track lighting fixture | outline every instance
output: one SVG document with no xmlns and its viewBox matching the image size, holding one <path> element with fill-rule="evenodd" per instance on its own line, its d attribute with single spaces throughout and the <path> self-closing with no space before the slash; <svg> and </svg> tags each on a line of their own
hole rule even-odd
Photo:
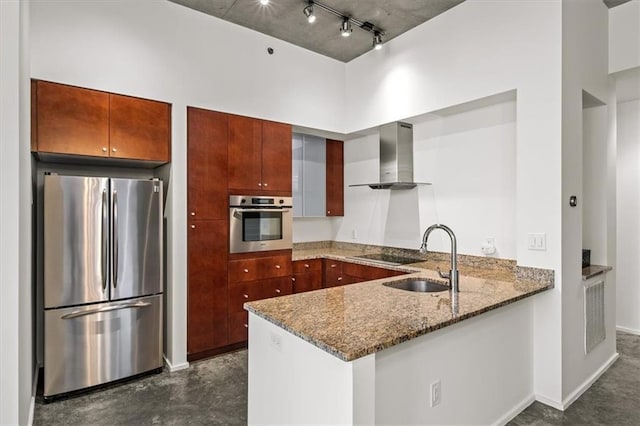
<svg viewBox="0 0 640 426">
<path fill-rule="evenodd" d="M 353 30 L 351 24 L 351 23 L 348 18 L 345 18 L 342 23 L 341 27 L 340 28 L 340 32 L 343 37 L 347 37 L 350 36 L 350 35 Z"/>
<path fill-rule="evenodd" d="M 310 4 L 304 8 L 303 12 L 307 19 L 309 23 L 314 23 L 316 19 L 313 8 L 313 4 Z"/>
<path fill-rule="evenodd" d="M 377 50 L 382 48 L 384 31 L 369 22 L 363 22 L 353 17 L 343 13 L 324 4 L 314 0 L 306 0 L 307 6 L 302 10 L 309 23 L 315 22 L 316 16 L 314 12 L 315 6 L 329 13 L 334 15 L 342 20 L 340 27 L 340 34 L 345 38 L 351 35 L 354 25 L 363 30 L 373 34 L 373 48 Z"/>
<path fill-rule="evenodd" d="M 373 43 L 373 48 L 376 50 L 380 50 L 382 47 L 383 42 L 381 34 L 376 32 L 375 34 L 374 32 Z"/>
</svg>

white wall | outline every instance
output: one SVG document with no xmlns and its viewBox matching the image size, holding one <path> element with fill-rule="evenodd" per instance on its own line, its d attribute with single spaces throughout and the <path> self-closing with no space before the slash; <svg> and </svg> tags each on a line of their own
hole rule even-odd
<svg viewBox="0 0 640 426">
<path fill-rule="evenodd" d="M 85 1 L 71 2 L 39 1 L 32 4 L 31 23 L 32 56 L 31 77 L 164 101 L 172 103 L 172 164 L 170 188 L 167 199 L 168 234 L 167 239 L 168 261 L 167 314 L 168 328 L 166 357 L 175 369 L 186 364 L 186 106 L 189 105 L 339 132 L 343 130 L 341 104 L 334 101 L 343 95 L 344 64 L 241 27 L 166 1 L 143 0 L 132 2 L 122 0 L 105 2 Z M 266 47 L 274 47 L 274 55 L 267 54 Z"/>
<path fill-rule="evenodd" d="M 562 10 L 561 1 L 534 1 L 469 0 L 385 44 L 385 49 L 371 52 L 350 62 L 347 67 L 348 126 L 354 130 L 376 126 L 383 123 L 415 116 L 496 94 L 517 90 L 516 155 L 515 252 L 519 265 L 547 268 L 556 270 L 556 289 L 536 299 L 534 311 L 534 378 L 536 395 L 541 399 L 558 402 L 562 401 L 561 378 L 561 287 L 561 130 Z M 527 233 L 547 234 L 547 251 L 527 251 Z M 449 218 L 441 217 L 443 223 Z"/>
<path fill-rule="evenodd" d="M 28 72 L 28 21 L 29 1 L 2 1 L 0 5 L 0 90 L 2 94 L 0 101 L 0 197 L 3 201 L 0 210 L 0 289 L 2 293 L 0 300 L 0 334 L 2 341 L 0 348 L 0 424 L 27 424 L 32 415 L 33 377 L 34 366 L 32 344 L 31 228 L 31 191 L 29 137 L 30 102 Z"/>
<path fill-rule="evenodd" d="M 482 256 L 481 245 L 486 237 L 495 238 L 497 250 L 496 257 L 516 259 L 515 223 L 516 127 L 516 100 L 509 100 L 487 105 L 460 112 L 441 112 L 412 120 L 414 127 L 414 180 L 433 184 L 402 191 L 372 190 L 367 187 L 348 188 L 349 184 L 358 184 L 378 181 L 379 159 L 378 135 L 367 136 L 348 141 L 345 148 L 345 217 L 337 236 L 338 240 L 417 249 L 420 245 L 423 231 L 432 223 L 443 223 L 451 227 L 457 235 L 458 253 Z M 449 252 L 451 243 L 445 233 L 436 233 L 429 239 L 430 250 Z"/>
<path fill-rule="evenodd" d="M 613 8 L 609 12 L 609 35 L 608 39 L 609 53 L 609 72 L 613 73 L 640 66 L 640 0 L 631 0 L 631 1 Z"/>
<path fill-rule="evenodd" d="M 331 241 L 336 240 L 336 235 L 342 221 L 342 217 L 320 218 L 313 217 L 307 218 L 300 217 L 293 219 L 293 243 L 320 241 Z"/>
<path fill-rule="evenodd" d="M 585 140 L 583 133 L 583 90 L 605 104 L 615 106 L 615 88 L 608 76 L 608 9 L 601 0 L 565 0 L 562 4 L 562 44 L 563 48 L 562 103 L 562 358 L 562 405 L 566 407 L 584 390 L 593 374 L 608 363 L 615 355 L 615 326 L 612 315 L 615 305 L 615 281 L 609 275 L 605 286 L 606 340 L 588 355 L 584 355 L 584 300 L 581 262 L 583 210 L 589 205 L 582 202 L 590 188 L 583 185 L 583 147 Z M 615 262 L 615 252 L 609 252 L 609 240 L 615 240 L 615 220 L 609 223 L 613 227 L 599 244 L 605 252 L 604 263 Z M 609 147 L 615 147 L 615 138 L 602 131 L 604 137 L 599 142 L 604 153 L 615 153 Z M 616 201 L 605 193 L 597 194 L 597 188 L 588 196 L 596 196 L 609 209 L 608 203 Z M 613 163 L 605 156 L 605 175 L 615 174 L 615 170 L 607 168 Z M 569 207 L 569 198 L 572 194 L 578 196 L 578 207 Z M 601 117 L 606 122 L 594 124 L 608 129 L 608 114 L 606 110 Z"/>
<path fill-rule="evenodd" d="M 640 254 L 640 99 L 618 104 L 617 126 L 618 138 L 617 173 L 617 189 L 618 193 L 617 204 L 618 233 L 617 246 L 618 258 L 615 266 L 617 271 L 617 326 L 621 329 L 635 333 L 640 335 L 640 265 L 638 261 Z"/>
</svg>

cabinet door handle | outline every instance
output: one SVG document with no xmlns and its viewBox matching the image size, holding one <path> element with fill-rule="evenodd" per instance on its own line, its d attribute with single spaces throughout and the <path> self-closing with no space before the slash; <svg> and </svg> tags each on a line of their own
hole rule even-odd
<svg viewBox="0 0 640 426">
<path fill-rule="evenodd" d="M 282 267 L 279 265 L 275 265 L 276 270 L 277 269 L 280 269 Z"/>
<path fill-rule="evenodd" d="M 192 215 L 190 216 L 194 216 L 197 214 L 194 212 L 189 213 Z"/>
<path fill-rule="evenodd" d="M 329 210 L 328 209 L 327 214 L 331 214 L 331 211 Z"/>
<path fill-rule="evenodd" d="M 280 289 L 276 289 L 275 292 L 279 294 L 280 292 L 281 294 L 281 290 Z"/>
<path fill-rule="evenodd" d="M 197 228 L 195 227 L 197 226 L 192 224 L 191 227 L 193 229 Z"/>
<path fill-rule="evenodd" d="M 243 294 L 243 297 L 246 299 L 250 298 L 249 297 L 249 295 L 247 294 Z"/>
<path fill-rule="evenodd" d="M 337 280 L 340 281 L 344 278 L 342 277 L 338 277 Z"/>
<path fill-rule="evenodd" d="M 331 267 L 331 268 L 335 268 L 337 265 L 336 264 L 332 264 Z"/>
<path fill-rule="evenodd" d="M 248 328 L 248 324 L 244 323 L 246 324 L 243 324 L 245 328 Z"/>
<path fill-rule="evenodd" d="M 106 147 L 102 147 L 102 151 L 105 152 L 107 152 L 107 148 Z"/>
<path fill-rule="evenodd" d="M 292 277 L 292 281 L 295 282 L 296 280 L 296 278 L 294 277 Z"/>
<path fill-rule="evenodd" d="M 245 273 L 248 273 L 249 271 L 249 270 L 245 268 L 244 270 L 243 268 L 243 272 Z"/>
<path fill-rule="evenodd" d="M 266 187 L 269 185 L 266 183 L 264 183 L 263 186 Z"/>
<path fill-rule="evenodd" d="M 308 264 L 304 264 L 305 269 L 306 268 L 310 268 L 310 265 Z"/>
<path fill-rule="evenodd" d="M 117 149 L 116 148 L 112 148 L 112 152 L 117 152 Z"/>
<path fill-rule="evenodd" d="M 262 185 L 262 183 L 258 183 L 258 186 L 261 187 Z"/>
</svg>

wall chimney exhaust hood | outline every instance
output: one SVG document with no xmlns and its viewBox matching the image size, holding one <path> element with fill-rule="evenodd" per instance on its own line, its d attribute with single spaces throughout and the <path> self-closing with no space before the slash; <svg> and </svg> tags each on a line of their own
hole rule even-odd
<svg viewBox="0 0 640 426">
<path fill-rule="evenodd" d="M 376 183 L 359 184 L 349 185 L 350 187 L 367 186 L 373 189 L 411 189 L 418 185 L 430 185 L 430 183 L 421 183 L 413 181 L 413 128 L 412 124 L 400 122 L 394 122 L 380 127 L 380 137 L 379 141 L 380 149 L 380 181 Z"/>
</svg>

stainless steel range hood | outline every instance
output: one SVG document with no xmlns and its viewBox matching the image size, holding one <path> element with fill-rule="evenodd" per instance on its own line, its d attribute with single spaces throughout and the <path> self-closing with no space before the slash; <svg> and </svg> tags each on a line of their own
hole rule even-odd
<svg viewBox="0 0 640 426">
<path fill-rule="evenodd" d="M 395 122 L 380 127 L 380 182 L 373 183 L 349 185 L 350 187 L 367 186 L 373 189 L 411 189 L 418 185 L 429 185 L 429 183 L 422 183 L 414 182 L 413 177 L 413 127 L 410 123 Z"/>
</svg>

